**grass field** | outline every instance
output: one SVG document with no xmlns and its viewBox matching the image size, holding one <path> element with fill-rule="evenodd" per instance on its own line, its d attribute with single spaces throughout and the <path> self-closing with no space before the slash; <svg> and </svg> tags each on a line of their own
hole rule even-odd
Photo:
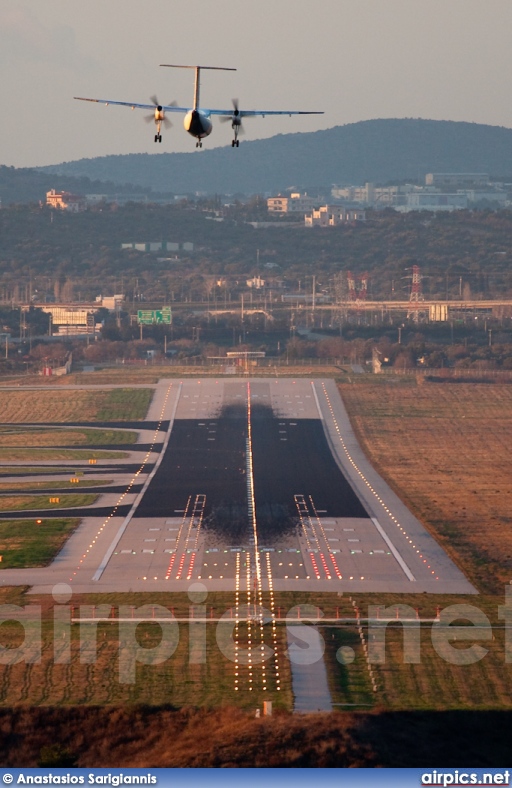
<svg viewBox="0 0 512 788">
<path fill-rule="evenodd" d="M 88 385 L 92 384 L 103 385 L 120 383 L 124 385 L 137 384 L 154 384 L 163 379 L 225 377 L 225 365 L 205 366 L 191 364 L 182 366 L 172 365 L 158 366 L 154 365 L 138 367 L 123 366 L 97 370 L 93 372 L 77 372 L 63 378 L 48 379 L 43 383 L 53 387 L 61 385 Z M 340 374 L 340 369 L 331 365 L 320 365 L 302 366 L 290 360 L 290 365 L 271 365 L 249 368 L 249 377 L 273 378 L 278 377 L 335 377 Z M 25 382 L 21 376 L 16 382 L 23 386 Z M 37 380 L 32 379 L 32 383 L 41 384 L 41 378 Z M 240 376 L 245 378 L 245 372 L 240 368 Z M 0 388 L 3 383 L 0 378 Z"/>
<path fill-rule="evenodd" d="M 16 427 L 0 427 L 0 447 L 10 447 L 31 446 L 36 447 L 98 445 L 123 445 L 135 444 L 138 435 L 132 431 L 101 429 L 90 429 L 72 430 L 59 428 L 49 429 L 39 429 Z"/>
<path fill-rule="evenodd" d="M 16 568 L 33 568 L 47 565 L 59 551 L 67 539 L 80 522 L 78 518 L 60 519 L 45 519 L 38 525 L 33 518 L 20 520 L 0 520 L 0 554 L 2 558 L 0 565 L 0 574 L 3 569 Z M 4 665 L 1 672 L 5 670 Z"/>
<path fill-rule="evenodd" d="M 354 625 L 320 625 L 326 647 L 325 658 L 334 702 L 337 709 L 420 710 L 426 715 L 433 712 L 512 709 L 512 672 L 505 660 L 503 623 L 498 618 L 498 606 L 503 604 L 504 585 L 512 578 L 512 536 L 510 506 L 512 491 L 512 387 L 504 385 L 418 383 L 417 379 L 405 376 L 391 379 L 357 375 L 339 386 L 357 434 L 376 467 L 484 595 L 469 600 L 488 615 L 492 624 L 492 639 L 481 643 L 489 653 L 472 665 L 455 665 L 442 658 L 433 647 L 430 623 L 421 627 L 421 663 L 404 663 L 401 627 L 388 627 L 385 663 L 372 666 L 377 689 L 373 689 L 364 652 L 372 633 L 363 625 L 363 639 Z M 211 629 L 207 635 L 207 663 L 189 664 L 189 626 L 183 625 L 175 655 L 164 666 L 140 666 L 135 686 L 120 685 L 117 679 L 117 624 L 99 626 L 99 654 L 95 666 L 80 664 L 75 632 L 70 665 L 55 665 L 52 661 L 51 630 L 47 624 L 41 665 L 14 665 L 0 668 L 0 705 L 67 705 L 166 704 L 210 707 L 229 704 L 248 709 L 259 705 L 263 696 L 258 692 L 236 693 L 234 688 L 232 664 L 221 655 Z M 468 600 L 447 595 L 366 595 L 354 595 L 363 617 L 370 605 L 409 604 L 423 618 L 434 618 L 438 608 Z M 174 607 L 175 615 L 186 615 L 190 604 L 186 594 L 128 595 L 91 595 L 86 599 L 73 599 L 74 604 L 119 605 L 163 604 Z M 298 604 L 316 604 L 327 617 L 354 616 L 354 609 L 347 595 L 279 593 L 276 603 L 283 612 Z M 211 594 L 206 605 L 214 616 L 233 606 L 233 595 Z M 41 603 L 48 613 L 52 602 L 5 589 L 11 603 Z M 290 673 L 287 659 L 282 659 L 284 678 L 280 704 L 291 709 Z M 353 649 L 353 661 L 342 665 L 337 658 L 339 648 Z M 140 630 L 144 644 L 157 643 L 157 632 Z M 278 626 L 280 649 L 284 654 L 284 626 Z M 3 638 L 16 637 L 16 631 L 2 627 Z M 123 407 L 124 394 L 117 403 L 110 401 L 109 407 Z"/>
<path fill-rule="evenodd" d="M 379 704 L 390 709 L 443 710 L 508 709 L 512 708 L 512 666 L 505 661 L 504 644 L 504 629 L 493 627 L 493 640 L 480 640 L 478 628 L 471 633 L 475 639 L 460 644 L 461 650 L 476 642 L 488 652 L 476 664 L 460 665 L 452 664 L 437 653 L 433 646 L 431 626 L 421 626 L 421 661 L 418 665 L 405 663 L 403 659 L 403 642 L 402 627 L 388 627 L 386 638 L 386 664 L 374 667 L 377 678 L 378 690 L 376 694 Z"/>
<path fill-rule="evenodd" d="M 0 482 L 0 491 L 6 491 L 41 490 L 70 489 L 76 491 L 77 487 L 77 483 L 71 483 L 69 478 L 61 481 L 21 482 Z M 80 476 L 79 489 L 90 487 L 105 486 L 111 484 L 113 480 L 97 480 L 92 477 L 86 478 Z"/>
<path fill-rule="evenodd" d="M 512 577 L 512 387 L 503 385 L 432 383 L 417 384 L 409 378 L 398 383 L 369 377 L 339 386 L 357 435 L 376 468 L 480 590 L 487 593 L 499 593 Z"/>
<path fill-rule="evenodd" d="M 0 466 L 1 473 L 5 476 L 28 475 L 32 476 L 37 475 L 46 475 L 65 474 L 69 475 L 70 471 L 69 467 L 64 467 L 52 466 L 51 468 L 38 466 L 35 467 L 31 466 Z"/>
<path fill-rule="evenodd" d="M 60 641 L 54 641 L 52 620 L 53 604 L 47 598 L 43 605 L 42 658 L 34 664 L 20 663 L 2 666 L 0 673 L 0 705 L 84 705 L 143 704 L 155 706 L 165 704 L 177 707 L 189 706 L 210 708 L 230 705 L 248 709 L 261 708 L 263 700 L 272 700 L 276 709 L 291 707 L 290 673 L 287 661 L 281 657 L 280 676 L 282 689 L 277 692 L 275 681 L 268 680 L 268 689 L 264 692 L 259 665 L 253 667 L 254 682 L 249 682 L 249 672 L 247 666 L 238 666 L 223 654 L 218 645 L 219 637 L 216 624 L 180 624 L 173 645 L 175 650 L 157 665 L 136 664 L 133 683 L 120 674 L 120 654 L 126 655 L 132 646 L 150 649 L 159 645 L 161 638 L 160 627 L 156 624 L 139 624 L 135 630 L 121 630 L 118 623 L 73 625 L 70 658 L 63 664 L 57 664 L 54 650 L 61 651 Z M 2 626 L 1 641 L 5 647 L 17 647 L 20 639 L 19 624 L 9 623 Z M 247 648 L 248 636 L 245 626 L 240 626 L 240 647 Z M 282 656 L 285 646 L 284 628 L 277 634 L 278 648 Z M 93 615 L 90 602 L 79 611 L 81 616 Z M 204 631 L 204 657 L 198 639 Z M 92 637 L 95 644 L 82 645 Z M 29 597 L 26 602 L 34 604 L 38 601 Z M 240 689 L 235 689 L 237 675 Z M 200 627 L 199 636 L 192 634 Z"/>
<path fill-rule="evenodd" d="M 0 387 L 0 414 L 3 423 L 39 423 L 85 421 L 127 421 L 144 419 L 153 394 L 152 389 L 121 389 L 90 391 L 85 390 L 67 391 L 51 388 L 36 391 L 24 389 L 4 391 Z"/>
<path fill-rule="evenodd" d="M 39 448 L 11 448 L 3 447 L 1 454 L 2 462 L 22 462 L 39 460 L 42 462 L 60 460 L 77 460 L 86 461 L 89 459 L 123 459 L 129 455 L 125 452 L 109 450 L 87 449 L 89 450 L 79 449 Z M 48 467 L 46 471 L 48 474 Z"/>
<path fill-rule="evenodd" d="M 244 709 L 256 708 L 266 696 L 261 689 L 261 678 L 255 668 L 255 689 L 249 693 L 247 667 L 240 672 L 241 691 L 234 691 L 234 664 L 221 654 L 216 641 L 214 624 L 206 626 L 206 660 L 191 663 L 190 626 L 181 623 L 179 643 L 173 655 L 161 665 L 137 667 L 135 685 L 120 683 L 118 671 L 119 632 L 117 623 L 98 625 L 98 657 L 94 664 L 84 664 L 79 655 L 78 626 L 74 626 L 70 663 L 54 664 L 51 620 L 54 602 L 50 597 L 24 594 L 26 590 L 2 588 L 0 592 L 0 602 L 20 605 L 33 604 L 42 606 L 44 647 L 41 662 L 35 665 L 20 664 L 0 667 L 0 705 L 91 706 L 149 704 L 211 708 L 229 705 Z M 485 647 L 487 653 L 475 664 L 455 665 L 442 658 L 432 646 L 432 624 L 421 624 L 420 664 L 404 663 L 401 626 L 389 625 L 386 634 L 386 658 L 383 664 L 372 664 L 377 690 L 373 690 L 364 651 L 372 635 L 364 622 L 362 640 L 355 625 L 321 623 L 320 630 L 325 642 L 325 659 L 335 708 L 342 711 L 420 710 L 426 713 L 433 712 L 512 709 L 512 666 L 505 662 L 503 622 L 498 618 L 498 606 L 503 604 L 504 598 L 488 596 L 471 599 L 491 620 L 493 638 L 481 641 L 478 632 L 472 631 L 472 640 L 459 644 L 465 648 L 475 642 Z M 73 595 L 74 616 L 92 616 L 92 605 L 96 606 L 96 616 L 109 615 L 121 605 L 127 610 L 145 605 L 165 605 L 178 617 L 189 615 L 190 602 L 186 593 L 131 594 Z M 391 606 L 406 602 L 424 618 L 434 617 L 437 609 L 466 600 L 448 595 L 367 595 L 354 597 L 362 617 L 368 615 L 368 605 Z M 317 605 L 325 617 L 355 617 L 351 597 L 317 593 L 287 593 L 278 596 L 279 614 L 282 623 L 289 608 L 299 604 Z M 280 623 L 277 628 L 282 690 L 279 694 L 270 684 L 268 696 L 278 708 L 292 708 L 290 666 L 285 656 L 285 625 Z M 206 603 L 206 614 L 217 617 L 233 606 L 233 594 L 211 593 Z M 138 634 L 140 645 L 152 647 L 159 642 L 159 633 L 153 626 L 139 626 Z M 14 624 L 2 626 L 0 643 L 5 646 L 19 645 L 20 630 Z M 353 661 L 342 665 L 335 656 L 340 647 L 353 649 Z M 241 627 L 240 638 L 241 647 L 247 646 L 247 630 Z"/>
<path fill-rule="evenodd" d="M 62 494 L 58 496 L 60 500 L 59 503 L 50 503 L 48 495 L 18 495 L 0 496 L 0 511 L 46 510 L 75 507 L 89 506 L 96 502 L 99 496 L 91 493 L 73 493 L 69 494 Z"/>
</svg>

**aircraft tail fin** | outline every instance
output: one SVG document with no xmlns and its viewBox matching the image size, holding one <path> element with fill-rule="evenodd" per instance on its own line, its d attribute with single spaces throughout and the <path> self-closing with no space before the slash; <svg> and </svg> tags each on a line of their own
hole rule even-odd
<svg viewBox="0 0 512 788">
<path fill-rule="evenodd" d="M 222 67 L 202 66 L 167 64 L 159 64 L 163 67 L 176 68 L 195 69 L 194 108 L 195 109 L 199 108 L 200 92 L 200 71 L 203 69 L 212 70 L 235 71 L 238 69 Z"/>
</svg>

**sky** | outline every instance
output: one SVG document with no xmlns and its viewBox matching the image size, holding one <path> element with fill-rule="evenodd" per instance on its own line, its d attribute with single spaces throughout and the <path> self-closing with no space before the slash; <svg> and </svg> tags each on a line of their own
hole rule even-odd
<svg viewBox="0 0 512 788">
<path fill-rule="evenodd" d="M 163 104 L 175 100 L 183 107 L 191 104 L 194 72 L 160 68 L 159 63 L 195 64 L 236 68 L 236 72 L 202 72 L 201 105 L 213 108 L 228 108 L 236 96 L 242 109 L 324 110 L 324 116 L 246 119 L 244 139 L 251 140 L 289 132 L 312 131 L 369 119 L 411 117 L 475 122 L 512 127 L 512 0 L 0 0 L 0 165 L 30 167 L 113 154 L 195 151 L 195 141 L 183 129 L 181 115 L 173 116 L 173 128 L 162 132 L 163 140 L 156 150 L 153 126 L 144 122 L 144 111 L 73 101 L 73 95 L 144 103 L 155 93 Z M 231 127 L 215 120 L 213 133 L 204 143 L 204 149 L 231 144 Z"/>
</svg>

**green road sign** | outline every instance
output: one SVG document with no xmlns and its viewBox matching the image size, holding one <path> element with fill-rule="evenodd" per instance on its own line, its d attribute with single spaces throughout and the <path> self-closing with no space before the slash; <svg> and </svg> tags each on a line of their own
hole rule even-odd
<svg viewBox="0 0 512 788">
<path fill-rule="evenodd" d="M 164 324 L 171 324 L 172 320 L 171 307 L 165 307 L 160 310 L 138 310 L 137 314 L 137 318 L 139 325 Z"/>
</svg>

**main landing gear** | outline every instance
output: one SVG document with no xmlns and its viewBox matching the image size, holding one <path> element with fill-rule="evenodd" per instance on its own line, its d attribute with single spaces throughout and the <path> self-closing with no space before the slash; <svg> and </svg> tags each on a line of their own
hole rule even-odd
<svg viewBox="0 0 512 788">
<path fill-rule="evenodd" d="M 239 146 L 239 140 L 237 139 L 232 140 L 232 144 L 231 142 L 233 148 L 236 147 L 238 148 Z"/>
<path fill-rule="evenodd" d="M 160 134 L 156 134 L 154 138 L 154 142 L 157 143 L 157 142 L 160 143 L 162 142 L 162 135 Z"/>
<path fill-rule="evenodd" d="M 202 141 L 200 140 L 199 139 L 196 143 L 196 148 L 202 148 Z"/>
</svg>

